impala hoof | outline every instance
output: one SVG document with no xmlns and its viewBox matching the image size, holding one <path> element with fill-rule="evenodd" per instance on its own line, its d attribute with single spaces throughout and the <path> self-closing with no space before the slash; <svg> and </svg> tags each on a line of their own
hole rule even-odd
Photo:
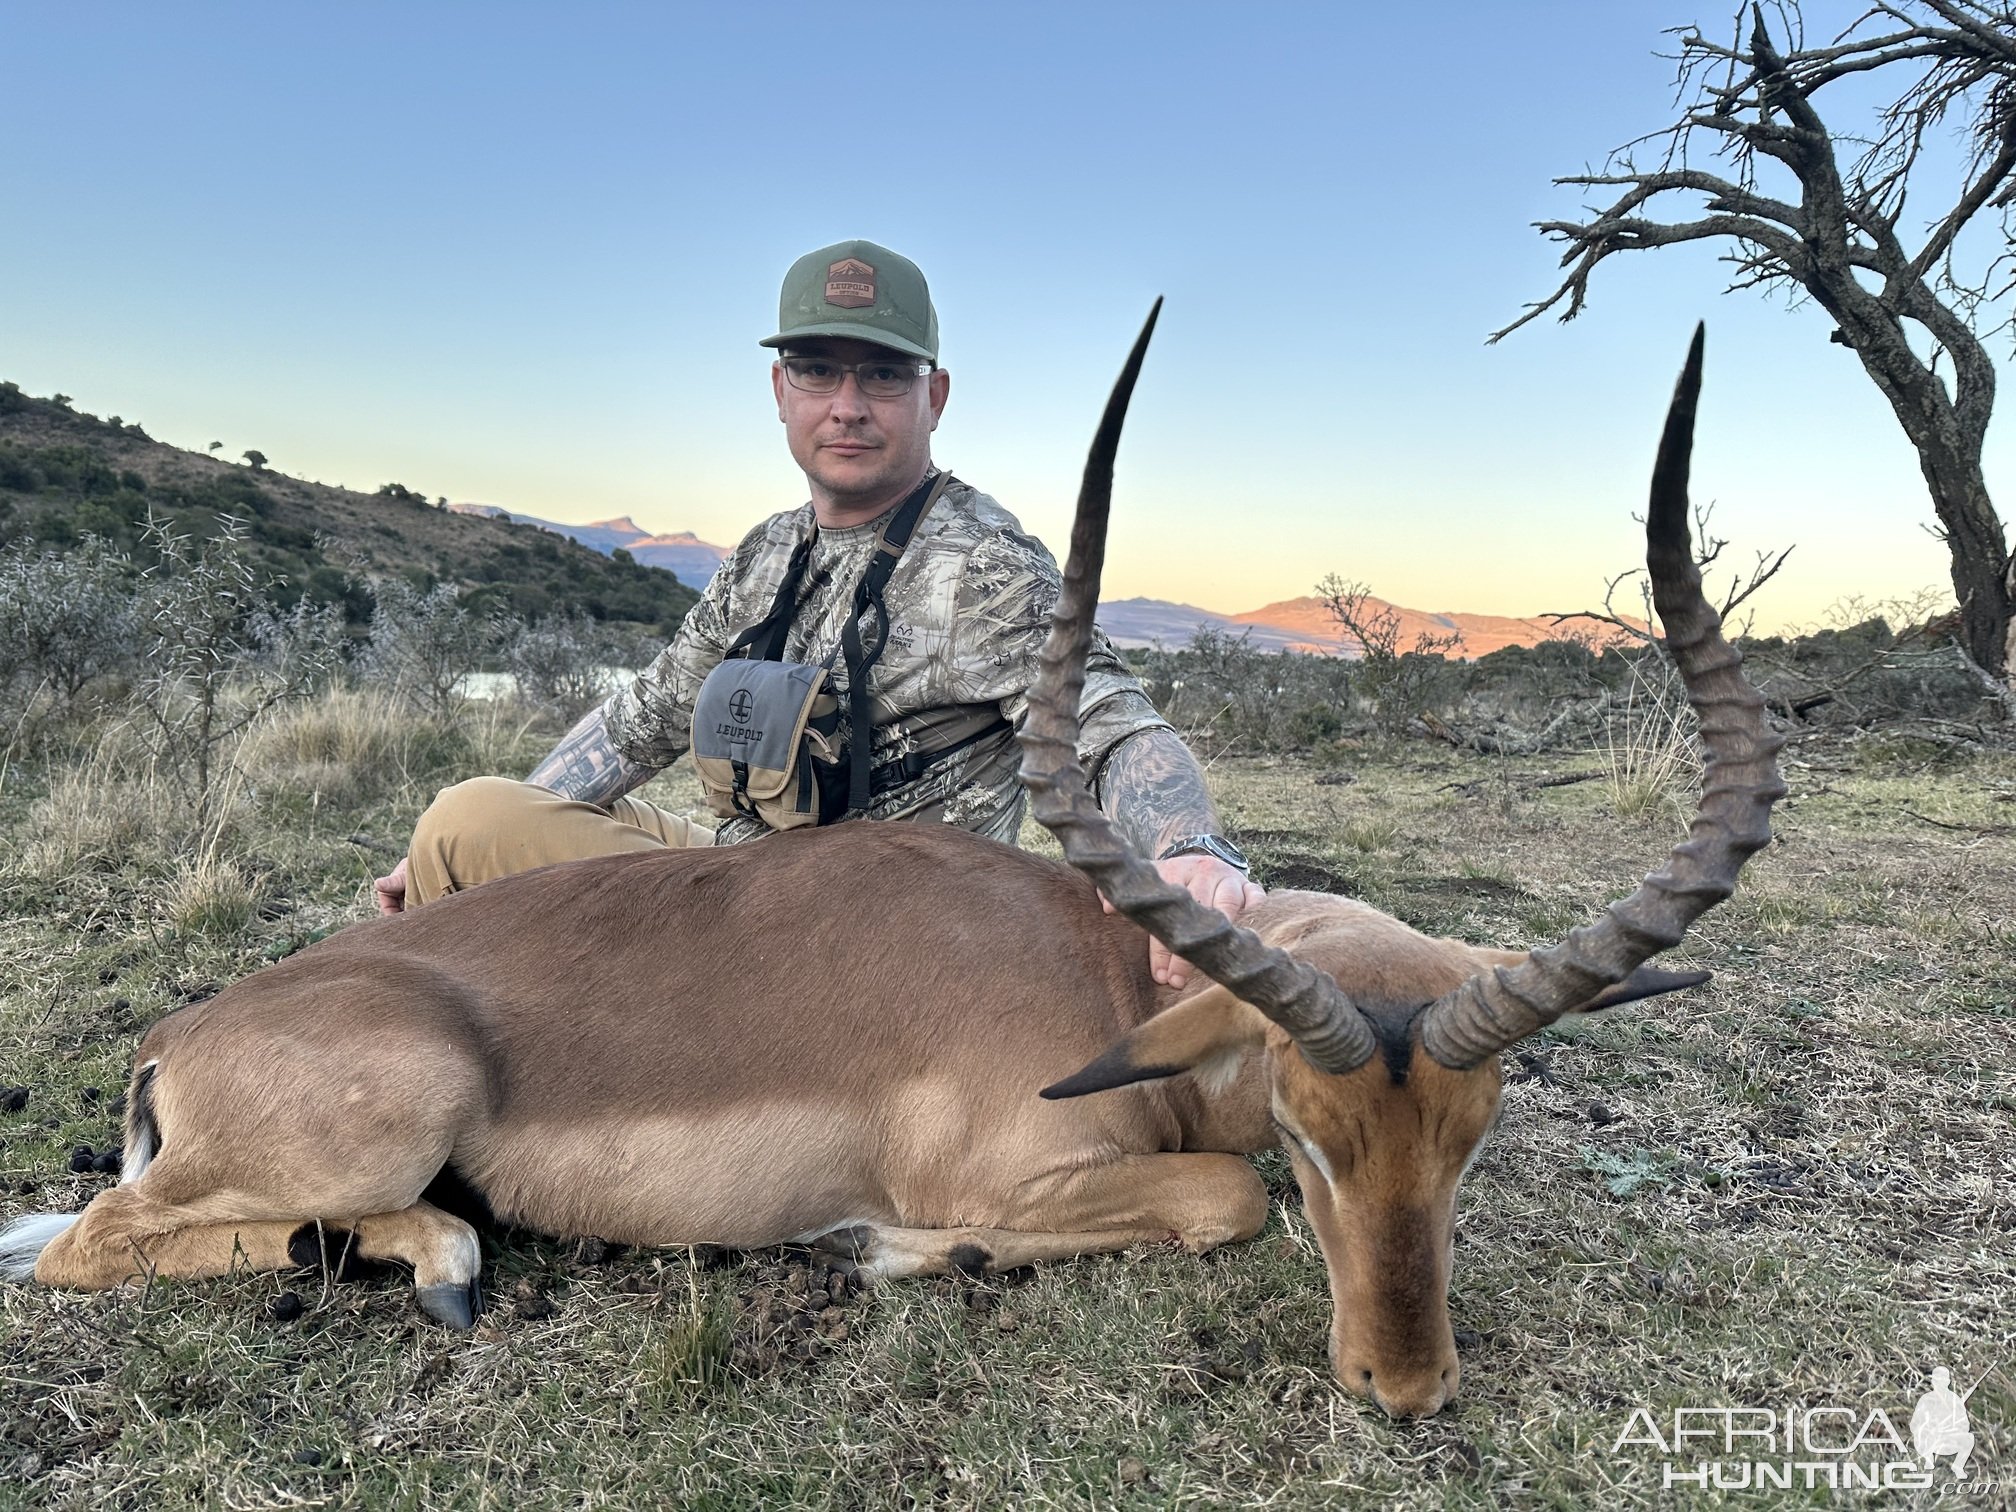
<svg viewBox="0 0 2016 1512">
<path fill-rule="evenodd" d="M 416 1287 L 416 1298 L 423 1312 L 452 1329 L 466 1332 L 474 1327 L 475 1315 L 480 1308 L 481 1298 L 477 1283 L 473 1280 L 467 1283 L 445 1282 Z"/>
</svg>

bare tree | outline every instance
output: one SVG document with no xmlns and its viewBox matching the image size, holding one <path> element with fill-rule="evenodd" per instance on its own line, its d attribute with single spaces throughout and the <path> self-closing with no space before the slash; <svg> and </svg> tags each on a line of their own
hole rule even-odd
<svg viewBox="0 0 2016 1512">
<path fill-rule="evenodd" d="M 1462 651 L 1462 633 L 1418 633 L 1411 648 L 1401 646 L 1402 622 L 1398 610 L 1372 596 L 1368 585 L 1330 573 L 1315 588 L 1331 618 L 1357 643 L 1361 654 L 1355 682 L 1372 705 L 1380 727 L 1398 735 L 1431 711 L 1431 706 L 1452 688 L 1448 658 Z"/>
<path fill-rule="evenodd" d="M 1995 372 L 1982 340 L 2010 324 L 1999 308 L 2016 283 L 2016 5 L 1969 0 L 1879 0 L 1827 45 L 1807 46 L 1797 0 L 1776 0 L 1771 11 L 1789 46 L 1781 52 L 1758 5 L 1738 13 L 1731 44 L 1712 42 L 1693 27 L 1678 30 L 1679 121 L 1612 152 L 1603 172 L 1564 177 L 1556 183 L 1618 188 L 1616 201 L 1587 220 L 1540 222 L 1540 231 L 1564 243 L 1562 284 L 1489 340 L 1496 341 L 1565 300 L 1564 322 L 1582 311 L 1592 270 L 1613 253 L 1699 241 L 1731 243 L 1732 289 L 1761 288 L 1814 299 L 1837 323 L 1831 339 L 1852 349 L 1890 404 L 1918 456 L 1949 553 L 1964 650 L 1987 675 L 2016 680 L 2011 621 L 2016 575 L 1981 469 L 1982 444 L 1994 401 Z M 1939 214 L 1906 216 L 1907 194 L 1927 147 L 1955 130 L 1968 144 L 1959 190 Z M 1824 88 L 1879 72 L 1897 83 L 1864 135 L 1826 125 L 1815 102 Z M 2001 218 L 1993 249 L 1968 271 L 1955 256 L 1964 229 L 1986 210 Z M 1670 195 L 1701 197 L 1698 219 L 1658 219 L 1651 211 Z M 1714 174 L 1696 165 L 1704 155 L 1728 165 Z"/>
<path fill-rule="evenodd" d="M 1629 640 L 1664 647 L 1653 627 L 1654 610 L 1650 581 L 1643 566 L 1616 575 L 1606 581 L 1602 610 L 1548 612 L 1545 616 L 1555 628 L 1580 619 L 1609 626 Z M 1758 551 L 1750 569 L 1734 571 L 1716 612 L 1727 626 L 1735 612 L 1777 575 L 1795 547 L 1774 551 Z M 1714 533 L 1712 526 L 1714 501 L 1693 504 L 1691 533 L 1695 566 L 1704 576 L 1704 588 L 1713 603 L 1713 593 L 1706 579 L 1730 542 Z M 1634 584 L 1639 601 L 1639 615 L 1634 618 L 1617 607 L 1616 597 L 1625 584 Z M 1729 626 L 1735 636 L 1748 637 L 1753 617 L 1746 615 L 1742 624 Z"/>
</svg>

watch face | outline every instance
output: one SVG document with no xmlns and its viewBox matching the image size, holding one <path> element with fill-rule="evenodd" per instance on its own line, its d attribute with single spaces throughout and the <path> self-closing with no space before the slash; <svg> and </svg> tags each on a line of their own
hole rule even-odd
<svg viewBox="0 0 2016 1512">
<path fill-rule="evenodd" d="M 1249 870 L 1250 864 L 1242 852 L 1230 842 L 1218 837 L 1212 837 L 1209 844 L 1211 852 L 1241 870 Z"/>
</svg>

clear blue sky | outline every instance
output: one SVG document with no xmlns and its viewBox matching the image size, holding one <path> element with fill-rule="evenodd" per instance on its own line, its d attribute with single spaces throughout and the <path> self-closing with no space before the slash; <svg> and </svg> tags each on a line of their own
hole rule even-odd
<svg viewBox="0 0 2016 1512">
<path fill-rule="evenodd" d="M 367 489 L 385 482 L 575 522 L 620 515 L 724 543 L 804 494 L 771 407 L 764 352 L 781 271 L 800 251 L 863 235 L 913 256 L 934 282 L 954 392 L 936 454 L 1059 545 L 1097 406 L 1152 296 L 1169 301 L 1123 452 L 1108 596 L 1147 594 L 1235 612 L 1301 593 L 1335 570 L 1413 607 L 1521 613 L 1586 604 L 1629 561 L 1656 426 L 1694 319 L 1709 320 L 1709 368 L 1696 483 L 1739 550 L 1799 543 L 1761 619 L 1809 622 L 1842 594 L 1889 595 L 1945 580 L 1914 458 L 1879 397 L 1817 311 L 1724 294 L 1711 252 L 1679 250 L 1615 260 L 1575 324 L 1535 324 L 1493 349 L 1482 338 L 1552 287 L 1554 252 L 1528 225 L 1579 203 L 1548 180 L 1665 121 L 1671 93 L 1661 28 L 1726 14 L 1632 0 L 1550 0 L 1525 6 L 1159 5 L 12 5 L 0 34 L 0 378 L 144 423 L 159 439 L 264 450 L 281 471 Z M 1816 30 L 1852 7 L 1809 6 Z M 1991 488 L 2011 454 L 1991 440 Z"/>
</svg>

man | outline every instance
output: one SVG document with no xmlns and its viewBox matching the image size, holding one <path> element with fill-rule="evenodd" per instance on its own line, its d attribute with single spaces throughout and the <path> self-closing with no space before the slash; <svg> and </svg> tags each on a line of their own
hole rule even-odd
<svg viewBox="0 0 2016 1512">
<path fill-rule="evenodd" d="M 847 241 L 800 257 L 783 282 L 771 385 L 791 453 L 807 477 L 811 502 L 758 524 L 717 571 L 670 645 L 631 685 L 585 717 L 522 783 L 486 777 L 445 790 L 419 822 L 410 856 L 375 886 L 386 914 L 521 869 L 603 853 L 670 846 L 738 843 L 770 833 L 759 817 L 739 813 L 713 832 L 626 795 L 690 750 L 695 703 L 704 680 L 773 609 L 785 621 L 780 660 L 827 667 L 842 708 L 852 711 L 853 676 L 866 671 L 870 818 L 952 823 L 1014 844 L 1024 808 L 1015 740 L 1061 581 L 1053 557 L 989 496 L 934 469 L 929 444 L 949 397 L 950 375 L 938 365 L 938 321 L 921 270 L 874 242 Z M 1079 755 L 1105 809 L 1166 878 L 1234 919 L 1262 897 L 1238 851 L 1224 840 L 1199 765 L 1101 634 L 1088 660 Z M 856 591 L 880 546 L 878 532 L 930 501 L 886 576 L 878 607 L 861 613 Z M 1190 969 L 1153 941 L 1150 966 L 1157 981 L 1182 986 Z M 879 655 L 861 653 L 861 636 L 879 637 Z"/>
</svg>

